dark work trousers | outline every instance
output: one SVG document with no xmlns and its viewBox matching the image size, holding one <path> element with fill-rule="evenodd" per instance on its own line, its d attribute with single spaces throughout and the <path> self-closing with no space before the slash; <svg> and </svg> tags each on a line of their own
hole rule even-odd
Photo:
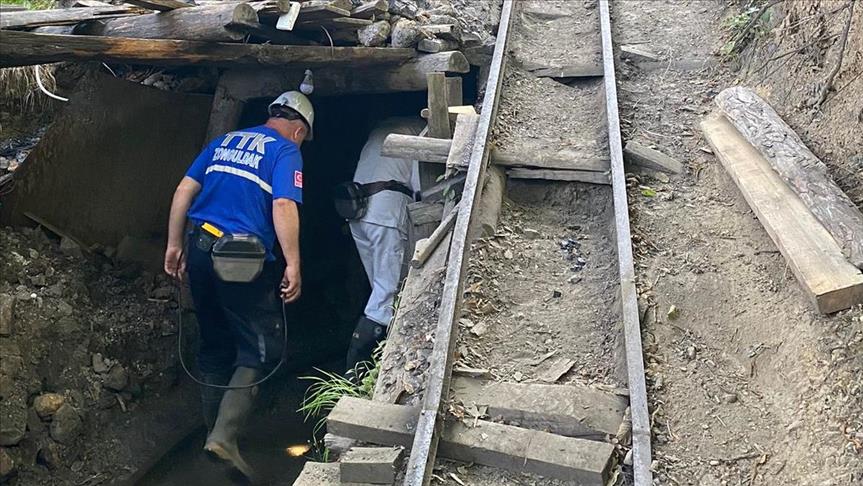
<svg viewBox="0 0 863 486">
<path fill-rule="evenodd" d="M 274 261 L 267 261 L 261 274 L 255 281 L 248 283 L 230 283 L 222 281 L 214 271 L 210 253 L 199 248 L 195 244 L 198 230 L 191 232 L 187 252 L 187 267 L 191 293 L 199 325 L 200 341 L 198 356 L 198 365 L 202 373 L 220 373 L 235 367 L 263 369 L 273 367 L 282 357 L 284 338 L 282 304 L 278 288 L 282 275 L 281 266 Z"/>
</svg>

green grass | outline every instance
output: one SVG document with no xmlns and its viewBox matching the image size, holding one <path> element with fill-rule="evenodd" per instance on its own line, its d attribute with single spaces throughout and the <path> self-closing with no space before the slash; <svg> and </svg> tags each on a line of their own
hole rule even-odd
<svg viewBox="0 0 863 486">
<path fill-rule="evenodd" d="M 17 5 L 23 6 L 29 10 L 42 10 L 51 9 L 55 7 L 56 3 L 54 0 L 0 0 L 0 3 L 4 4 Z"/>
<path fill-rule="evenodd" d="M 752 5 L 740 13 L 726 18 L 723 22 L 723 26 L 729 33 L 730 40 L 725 43 L 720 49 L 720 55 L 724 57 L 730 57 L 742 50 L 751 39 L 761 37 L 764 33 L 764 26 L 769 23 L 771 14 L 769 9 L 765 10 L 757 20 L 752 18 L 761 11 L 761 7 L 756 5 Z M 744 29 L 754 20 L 757 22 L 748 31 L 744 33 Z"/>
</svg>

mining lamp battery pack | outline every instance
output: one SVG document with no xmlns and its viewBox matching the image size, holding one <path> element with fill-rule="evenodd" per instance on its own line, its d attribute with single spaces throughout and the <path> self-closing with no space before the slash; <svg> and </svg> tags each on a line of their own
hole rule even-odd
<svg viewBox="0 0 863 486">
<path fill-rule="evenodd" d="M 262 242 L 255 235 L 224 235 L 216 241 L 211 252 L 214 270 L 220 279 L 226 282 L 246 283 L 254 281 L 262 272 L 266 256 L 266 251 Z"/>
</svg>

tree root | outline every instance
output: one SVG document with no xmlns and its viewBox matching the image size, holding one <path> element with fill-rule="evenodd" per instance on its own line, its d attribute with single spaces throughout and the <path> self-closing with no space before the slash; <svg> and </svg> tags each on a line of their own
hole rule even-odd
<svg viewBox="0 0 863 486">
<path fill-rule="evenodd" d="M 847 7 L 849 12 L 840 41 L 840 49 L 836 63 L 821 86 L 821 90 L 819 95 L 818 100 L 814 105 L 819 108 L 826 100 L 829 92 L 833 85 L 834 80 L 840 70 L 843 61 L 849 33 L 853 18 L 853 12 L 856 4 L 856 0 L 849 0 Z"/>
</svg>

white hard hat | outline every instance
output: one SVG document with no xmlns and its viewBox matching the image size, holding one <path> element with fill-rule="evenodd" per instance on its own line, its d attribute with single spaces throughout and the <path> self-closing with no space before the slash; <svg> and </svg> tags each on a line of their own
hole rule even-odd
<svg viewBox="0 0 863 486">
<path fill-rule="evenodd" d="M 297 112 L 308 125 L 309 131 L 305 138 L 307 140 L 313 140 L 314 108 L 309 99 L 302 93 L 298 91 L 288 91 L 283 93 L 268 106 L 268 111 L 271 116 L 273 114 L 272 109 L 275 106 L 283 106 L 292 109 Z"/>
</svg>

